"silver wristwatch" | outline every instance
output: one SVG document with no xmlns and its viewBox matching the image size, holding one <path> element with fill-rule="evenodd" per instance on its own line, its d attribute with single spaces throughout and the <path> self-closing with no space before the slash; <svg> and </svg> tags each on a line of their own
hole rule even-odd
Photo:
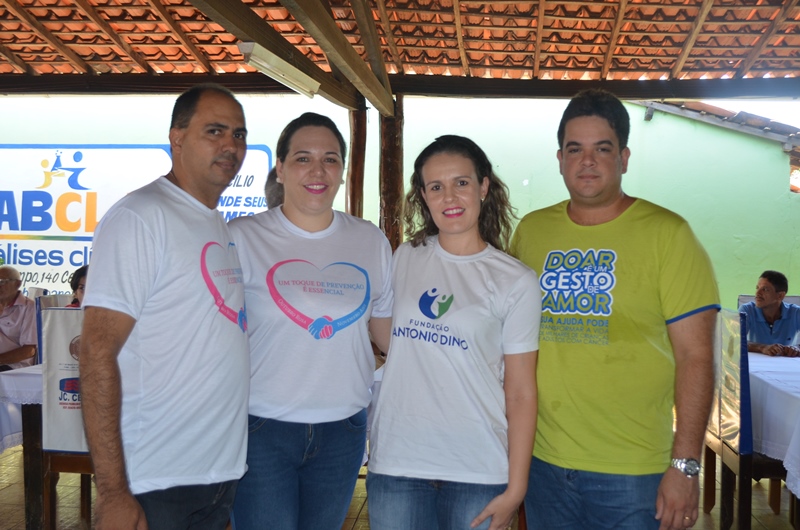
<svg viewBox="0 0 800 530">
<path fill-rule="evenodd" d="M 672 467 L 680 471 L 684 474 L 689 478 L 692 478 L 698 476 L 700 469 L 700 463 L 695 459 L 690 458 L 688 459 L 671 459 L 671 467 Z"/>
</svg>

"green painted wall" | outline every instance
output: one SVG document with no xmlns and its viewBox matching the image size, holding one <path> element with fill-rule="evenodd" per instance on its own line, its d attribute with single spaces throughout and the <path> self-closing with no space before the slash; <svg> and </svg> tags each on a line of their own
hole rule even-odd
<svg viewBox="0 0 800 530">
<path fill-rule="evenodd" d="M 635 129 L 631 143 L 637 155 L 630 164 L 626 186 L 629 192 L 652 200 L 683 215 L 690 223 L 712 258 L 720 286 L 721 297 L 724 307 L 734 307 L 739 293 L 753 294 L 758 276 L 764 269 L 772 269 L 784 272 L 790 280 L 790 294 L 800 293 L 800 264 L 797 259 L 800 228 L 800 195 L 789 192 L 789 159 L 779 143 L 680 117 L 657 112 L 651 122 L 643 122 L 644 109 L 629 105 Z"/>
<path fill-rule="evenodd" d="M 780 270 L 789 276 L 791 294 L 800 294 L 800 263 L 798 257 L 800 230 L 800 195 L 789 192 L 789 159 L 778 143 L 681 117 L 657 111 L 650 122 L 644 121 L 644 107 L 627 103 L 632 126 L 629 144 L 632 153 L 627 174 L 623 178 L 623 188 L 628 194 L 644 198 L 671 209 L 686 218 L 707 250 L 715 267 L 723 306 L 735 307 L 738 294 L 752 294 L 759 274 L 766 269 Z M 567 100 L 480 100 L 406 97 L 405 102 L 405 174 L 410 175 L 416 155 L 436 136 L 446 133 L 462 134 L 470 137 L 485 149 L 500 176 L 509 186 L 514 204 L 520 216 L 568 197 L 558 170 L 556 130 Z"/>
</svg>

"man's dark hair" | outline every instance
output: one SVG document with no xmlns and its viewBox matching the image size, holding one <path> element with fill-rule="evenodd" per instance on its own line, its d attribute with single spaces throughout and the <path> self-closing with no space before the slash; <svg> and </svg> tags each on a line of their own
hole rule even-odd
<svg viewBox="0 0 800 530">
<path fill-rule="evenodd" d="M 174 104 L 170 128 L 185 129 L 188 125 L 196 110 L 197 105 L 202 95 L 208 92 L 215 92 L 230 98 L 242 107 L 233 93 L 228 89 L 221 85 L 213 83 L 203 83 L 192 87 L 180 95 Z"/>
<path fill-rule="evenodd" d="M 614 95 L 606 90 L 598 89 L 588 89 L 580 92 L 572 98 L 564 112 L 557 132 L 559 149 L 563 149 L 566 123 L 575 118 L 591 116 L 595 116 L 605 119 L 618 137 L 620 151 L 627 146 L 630 130 L 630 121 L 628 113 L 621 101 Z"/>
<path fill-rule="evenodd" d="M 771 270 L 767 270 L 762 273 L 760 277 L 770 282 L 777 292 L 788 292 L 788 281 L 786 277 L 783 273 L 777 271 Z"/>
</svg>

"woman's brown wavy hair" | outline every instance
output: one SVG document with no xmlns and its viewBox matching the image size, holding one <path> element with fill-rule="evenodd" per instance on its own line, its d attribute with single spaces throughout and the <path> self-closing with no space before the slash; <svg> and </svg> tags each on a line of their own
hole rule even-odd
<svg viewBox="0 0 800 530">
<path fill-rule="evenodd" d="M 445 135 L 439 137 L 419 154 L 414 164 L 414 171 L 411 177 L 411 190 L 406 194 L 403 214 L 406 228 L 406 236 L 413 247 L 425 244 L 426 237 L 438 234 L 439 230 L 434 222 L 429 209 L 422 195 L 424 184 L 422 173 L 423 167 L 432 156 L 443 153 L 457 154 L 469 159 L 473 164 L 480 183 L 484 177 L 489 179 L 488 192 L 481 206 L 478 225 L 480 237 L 487 243 L 502 251 L 506 252 L 512 231 L 512 222 L 516 217 L 509 199 L 508 188 L 493 171 L 492 165 L 484 151 L 474 142 L 468 138 L 455 135 Z"/>
</svg>

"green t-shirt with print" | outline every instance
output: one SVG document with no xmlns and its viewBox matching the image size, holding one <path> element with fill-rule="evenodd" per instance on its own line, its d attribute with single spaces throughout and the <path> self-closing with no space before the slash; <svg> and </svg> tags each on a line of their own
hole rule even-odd
<svg viewBox="0 0 800 530">
<path fill-rule="evenodd" d="M 668 466 L 672 444 L 675 363 L 666 325 L 704 309 L 719 308 L 718 289 L 709 258 L 684 219 L 674 213 L 639 198 L 613 221 L 593 226 L 578 226 L 567 216 L 567 201 L 528 214 L 519 224 L 512 239 L 511 254 L 535 270 L 539 277 L 543 296 L 538 367 L 539 412 L 534 456 L 560 467 L 606 473 L 638 475 L 663 472 Z"/>
</svg>

